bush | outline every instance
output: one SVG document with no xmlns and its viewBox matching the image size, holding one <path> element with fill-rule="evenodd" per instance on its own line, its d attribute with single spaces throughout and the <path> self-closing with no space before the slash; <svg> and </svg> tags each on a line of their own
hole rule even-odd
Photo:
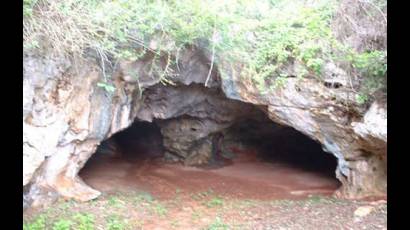
<svg viewBox="0 0 410 230">
<path fill-rule="evenodd" d="M 114 216 L 110 216 L 107 220 L 107 229 L 110 230 L 121 230 L 126 229 L 126 223 L 118 216 L 112 215 Z"/>
<path fill-rule="evenodd" d="M 24 223 L 23 225 L 23 229 L 26 230 L 42 230 L 46 228 L 45 216 L 39 216 L 32 222 L 28 223 Z"/>
<path fill-rule="evenodd" d="M 71 227 L 73 223 L 71 221 L 63 219 L 60 220 L 54 223 L 53 228 L 51 229 L 56 230 L 70 230 L 70 225 Z"/>
<path fill-rule="evenodd" d="M 79 56 L 92 52 L 99 58 L 104 76 L 108 69 L 114 65 L 112 60 L 121 59 L 135 61 L 148 52 L 158 56 L 168 56 L 167 67 L 175 63 L 179 52 L 187 46 L 197 46 L 212 56 L 215 63 L 223 59 L 231 63 L 243 63 L 242 77 L 251 77 L 261 91 L 272 88 L 266 85 L 279 80 L 278 86 L 285 82 L 279 77 L 286 74 L 284 67 L 295 62 L 304 64 L 301 73 L 321 76 L 323 64 L 330 61 L 348 60 L 353 68 L 365 78 L 382 75 L 386 68 L 385 64 L 380 63 L 382 52 L 377 50 L 361 54 L 357 54 L 344 45 L 339 43 L 333 36 L 330 26 L 338 1 L 334 0 L 324 0 L 308 2 L 301 0 L 253 0 L 249 1 L 183 0 L 160 1 L 140 0 L 99 1 L 93 0 L 24 0 L 24 47 L 29 50 L 50 47 L 53 52 L 64 55 Z M 153 73 L 165 79 L 173 74 L 171 70 L 157 65 L 157 59 L 153 58 Z M 106 81 L 98 85 L 108 91 L 114 91 Z"/>
<path fill-rule="evenodd" d="M 73 217 L 76 221 L 77 224 L 76 229 L 81 230 L 93 230 L 94 228 L 94 218 L 92 214 L 79 213 L 73 216 Z"/>
</svg>

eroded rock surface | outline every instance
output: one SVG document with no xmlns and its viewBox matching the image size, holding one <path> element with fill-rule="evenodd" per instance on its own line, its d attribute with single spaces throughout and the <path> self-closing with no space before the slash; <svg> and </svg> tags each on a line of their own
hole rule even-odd
<svg viewBox="0 0 410 230">
<path fill-rule="evenodd" d="M 180 66 L 172 69 L 176 76 L 170 78 L 176 85 L 165 85 L 160 82 L 159 75 L 148 71 L 150 58 L 132 63 L 120 63 L 120 68 L 114 72 L 112 82 L 116 87 L 115 93 L 109 93 L 96 85 L 104 79 L 94 62 L 83 63 L 80 68 L 72 68 L 69 60 L 45 58 L 27 54 L 24 59 L 23 94 L 23 181 L 25 206 L 45 204 L 51 202 L 60 196 L 86 201 L 97 197 L 100 193 L 86 185 L 77 174 L 102 141 L 131 125 L 134 120 L 157 122 L 161 129 L 168 159 L 182 160 L 189 165 L 202 164 L 208 160 L 211 148 L 210 136 L 225 129 L 244 118 L 258 117 L 262 110 L 273 122 L 292 127 L 322 144 L 324 150 L 334 155 L 338 160 L 337 177 L 343 184 L 338 194 L 345 197 L 359 197 L 371 195 L 382 195 L 386 193 L 386 157 L 387 153 L 386 112 L 385 102 L 376 101 L 369 109 L 358 106 L 345 106 L 354 103 L 354 95 L 350 94 L 343 84 L 334 88 L 313 78 L 299 78 L 289 77 L 284 88 L 261 93 L 254 84 L 238 77 L 239 67 L 234 72 L 232 66 L 224 66 L 222 61 L 217 68 L 223 74 L 212 73 L 207 88 L 203 85 L 207 79 L 209 58 L 200 51 L 188 50 L 181 58 Z M 137 72 L 139 77 L 136 81 L 129 73 Z"/>
</svg>

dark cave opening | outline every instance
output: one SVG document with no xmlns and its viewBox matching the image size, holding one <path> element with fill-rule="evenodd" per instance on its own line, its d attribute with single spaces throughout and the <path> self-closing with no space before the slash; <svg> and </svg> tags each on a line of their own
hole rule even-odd
<svg viewBox="0 0 410 230">
<path fill-rule="evenodd" d="M 163 157 L 164 149 L 162 141 L 162 137 L 160 129 L 155 122 L 134 121 L 131 126 L 119 132 L 114 134 L 109 138 L 103 141 L 97 148 L 96 153 L 88 160 L 91 162 L 107 159 L 120 159 L 131 162 L 147 159 L 155 159 Z"/>
<path fill-rule="evenodd" d="M 218 133 L 222 134 L 223 138 L 219 153 L 222 159 L 231 163 L 219 165 L 218 167 L 208 167 L 214 163 L 210 161 L 203 165 L 188 165 L 181 163 L 185 160 L 180 157 L 180 162 L 171 162 L 167 160 L 164 153 L 168 150 L 164 147 L 160 124 L 164 120 L 149 122 L 135 121 L 130 127 L 113 135 L 101 143 L 96 152 L 89 160 L 80 172 L 80 177 L 88 184 L 98 190 L 108 192 L 113 190 L 132 189 L 140 189 L 160 195 L 166 193 L 162 187 L 175 186 L 166 190 L 185 188 L 187 191 L 210 187 L 222 193 L 239 194 L 249 197 L 259 198 L 266 197 L 285 197 L 293 192 L 307 191 L 312 194 L 320 193 L 330 195 L 340 186 L 340 182 L 335 178 L 335 170 L 337 166 L 337 159 L 331 154 L 323 151 L 320 144 L 292 128 L 274 123 L 266 117 L 257 117 L 240 120 Z M 254 187 L 266 187 L 264 192 L 256 191 Z M 189 127 L 190 132 L 198 132 L 197 127 Z M 291 198 L 297 198 L 306 194 L 302 192 Z M 209 135 L 214 136 L 215 132 Z"/>
<path fill-rule="evenodd" d="M 254 119 L 250 118 L 235 124 L 227 130 L 226 135 L 230 136 L 238 142 L 256 149 L 258 159 L 266 162 L 282 164 L 303 170 L 320 174 L 331 177 L 335 177 L 335 172 L 337 165 L 337 158 L 331 154 L 323 151 L 321 144 L 291 127 L 283 126 L 266 119 Z"/>
</svg>

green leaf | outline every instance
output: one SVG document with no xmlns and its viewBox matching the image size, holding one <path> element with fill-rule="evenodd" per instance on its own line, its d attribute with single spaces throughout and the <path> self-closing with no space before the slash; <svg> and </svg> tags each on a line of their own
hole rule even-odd
<svg viewBox="0 0 410 230">
<path fill-rule="evenodd" d="M 97 86 L 102 88 L 108 92 L 111 92 L 109 93 L 115 92 L 115 87 L 106 83 L 102 82 L 98 82 L 100 83 L 97 83 Z"/>
</svg>

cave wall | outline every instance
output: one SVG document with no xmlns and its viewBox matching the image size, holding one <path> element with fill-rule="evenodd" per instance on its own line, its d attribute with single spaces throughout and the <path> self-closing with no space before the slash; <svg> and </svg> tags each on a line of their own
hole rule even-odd
<svg viewBox="0 0 410 230">
<path fill-rule="evenodd" d="M 97 82 L 101 80 L 99 70 L 96 65 L 83 64 L 81 68 L 71 68 L 71 63 L 68 59 L 53 57 L 42 57 L 27 54 L 24 58 L 23 95 L 23 185 L 25 189 L 23 206 L 31 204 L 35 205 L 45 204 L 53 201 L 60 195 L 76 198 L 82 200 L 87 200 L 97 197 L 100 193 L 84 184 L 77 176 L 79 170 L 91 155 L 101 140 L 106 137 L 110 130 L 114 132 L 120 126 L 126 127 L 128 123 L 121 123 L 120 116 L 121 107 L 120 100 L 106 93 L 100 88 L 96 87 Z"/>
<path fill-rule="evenodd" d="M 254 104 L 266 105 L 270 119 L 280 124 L 292 127 L 322 144 L 324 150 L 333 154 L 338 158 L 337 178 L 344 184 L 337 194 L 344 197 L 359 197 L 368 195 L 385 194 L 386 190 L 387 165 L 386 161 L 387 149 L 387 106 L 385 100 L 375 101 L 368 109 L 356 104 L 353 94 L 349 93 L 349 85 L 343 85 L 339 88 L 329 88 L 325 83 L 312 78 L 306 78 L 302 79 L 289 77 L 284 87 L 276 90 L 272 90 L 267 93 L 263 94 L 249 81 L 245 81 L 239 77 L 240 67 L 220 66 L 220 70 L 225 72 L 224 76 L 228 80 L 222 79 L 222 89 L 228 98 L 235 98 L 239 100 Z M 338 77 L 340 73 L 346 74 L 340 69 L 335 69 L 334 73 L 329 69 L 329 75 Z M 288 77 L 294 74 L 291 67 Z M 377 173 L 369 173 L 376 168 Z"/>
<path fill-rule="evenodd" d="M 116 89 L 114 93 L 109 93 L 96 85 L 103 80 L 98 64 L 91 60 L 85 61 L 74 68 L 70 60 L 25 54 L 24 58 L 23 93 L 23 168 L 24 206 L 48 204 L 61 196 L 85 201 L 98 197 L 100 193 L 86 185 L 77 174 L 96 149 L 98 144 L 115 133 L 131 125 L 134 120 L 151 121 L 155 119 L 169 119 L 158 123 L 164 138 L 164 143 L 169 155 L 179 156 L 186 160 L 186 164 L 196 164 L 206 161 L 206 152 L 210 152 L 210 135 L 226 128 L 245 115 L 261 113 L 251 104 L 265 108 L 265 112 L 271 120 L 280 124 L 292 127 L 322 144 L 324 149 L 338 158 L 338 167 L 335 174 L 343 184 L 337 195 L 352 198 L 386 193 L 387 111 L 385 102 L 376 101 L 368 108 L 348 108 L 332 98 L 338 97 L 351 98 L 343 88 L 331 89 L 315 79 L 289 78 L 284 88 L 262 94 L 252 83 L 238 77 L 239 67 L 226 66 L 222 61 L 213 71 L 207 89 L 203 85 L 208 75 L 210 58 L 199 49 L 190 48 L 182 52 L 178 68 L 173 69 L 177 75 L 171 79 L 176 85 L 163 85 L 160 81 L 159 76 L 148 71 L 150 61 L 150 57 L 136 62 L 121 62 L 112 79 Z M 130 77 L 130 72 L 138 72 L 139 79 Z M 341 74 L 339 68 L 335 73 Z"/>
<path fill-rule="evenodd" d="M 112 83 L 116 88 L 115 92 L 111 93 L 96 85 L 100 82 L 104 82 L 104 77 L 101 73 L 99 64 L 94 60 L 76 60 L 75 66 L 73 60 L 60 57 L 24 53 L 23 60 L 23 207 L 48 205 L 59 197 L 72 198 L 85 201 L 98 197 L 100 193 L 85 184 L 77 174 L 102 141 L 114 134 L 130 126 L 135 119 L 148 120 L 154 118 L 161 118 L 161 111 L 162 105 L 153 103 L 159 108 L 149 109 L 149 102 L 150 93 L 146 94 L 143 90 L 157 84 L 161 84 L 159 75 L 148 71 L 153 57 L 148 57 L 138 62 L 119 62 L 119 68 L 112 73 Z M 193 49 L 184 52 L 178 67 L 180 73 L 174 80 L 184 84 L 198 83 L 200 77 L 205 82 L 204 76 L 208 75 L 208 68 L 202 52 Z M 180 95 L 194 97 L 194 101 L 204 105 L 197 107 L 189 104 L 185 99 L 171 96 L 167 99 L 176 99 L 186 104 L 178 109 L 195 108 L 208 109 L 206 99 L 194 91 L 194 95 Z M 183 112 L 176 110 L 170 110 L 178 101 L 168 101 L 168 107 L 165 107 L 165 114 L 170 117 Z M 209 86 L 214 87 L 218 85 L 218 79 L 214 70 Z M 141 76 L 137 80 L 129 76 L 131 71 Z M 204 112 L 199 110 L 190 112 L 202 117 Z M 147 103 L 143 103 L 147 95 Z"/>
</svg>

